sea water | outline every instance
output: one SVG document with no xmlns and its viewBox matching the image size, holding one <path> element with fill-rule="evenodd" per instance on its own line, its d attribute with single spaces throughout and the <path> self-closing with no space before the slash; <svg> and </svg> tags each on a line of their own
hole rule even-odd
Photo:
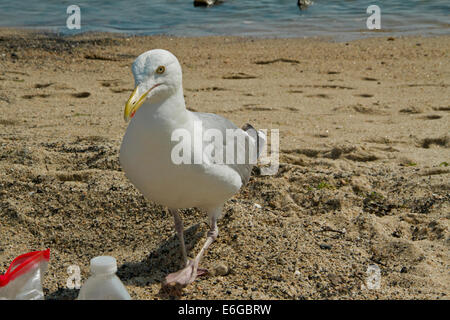
<svg viewBox="0 0 450 320">
<path fill-rule="evenodd" d="M 71 34 L 92 31 L 104 31 L 138 35 L 152 35 L 157 34 L 183 36 L 230 35 L 261 37 L 309 37 L 324 36 L 339 40 L 348 40 L 372 36 L 395 35 L 437 35 L 450 33 L 450 0 L 393 0 L 377 1 L 355 0 L 315 0 L 313 4 L 305 10 L 300 10 L 296 0 L 225 0 L 222 4 L 210 7 L 193 7 L 193 0 L 143 0 L 129 1 L 107 0 L 22 0 L 18 1 L 0 0 L 0 27 L 21 27 L 48 30 L 63 34 Z M 374 4 L 380 7 L 381 30 L 368 30 L 366 24 L 368 17 L 367 8 Z M 80 29 L 68 29 L 66 21 L 69 16 L 66 9 L 71 5 L 77 5 L 80 9 Z"/>
</svg>

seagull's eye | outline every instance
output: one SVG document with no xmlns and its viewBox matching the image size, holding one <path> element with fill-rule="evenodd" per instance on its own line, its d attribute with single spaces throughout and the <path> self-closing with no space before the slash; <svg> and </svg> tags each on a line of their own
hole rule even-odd
<svg viewBox="0 0 450 320">
<path fill-rule="evenodd" d="M 165 68 L 164 66 L 160 66 L 156 69 L 156 73 L 161 74 L 165 72 Z"/>
</svg>

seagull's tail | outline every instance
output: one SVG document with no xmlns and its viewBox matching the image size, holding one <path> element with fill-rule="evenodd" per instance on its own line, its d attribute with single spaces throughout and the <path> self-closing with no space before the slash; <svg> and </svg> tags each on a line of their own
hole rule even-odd
<svg viewBox="0 0 450 320">
<path fill-rule="evenodd" d="M 247 123 L 241 128 L 256 142 L 257 152 L 257 157 L 258 159 L 265 145 L 267 140 L 267 136 L 264 132 L 260 130 L 256 130 L 253 126 L 248 123 Z"/>
</svg>

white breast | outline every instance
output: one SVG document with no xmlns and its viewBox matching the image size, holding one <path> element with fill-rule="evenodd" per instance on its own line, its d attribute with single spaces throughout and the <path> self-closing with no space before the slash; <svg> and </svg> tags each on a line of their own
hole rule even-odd
<svg viewBox="0 0 450 320">
<path fill-rule="evenodd" d="M 239 174 L 226 165 L 186 164 L 177 165 L 172 162 L 171 155 L 172 149 L 177 143 L 171 141 L 171 134 L 179 125 L 171 121 L 166 121 L 150 117 L 146 117 L 142 114 L 137 114 L 129 124 L 120 149 L 120 162 L 127 177 L 146 198 L 157 203 L 174 209 L 196 207 L 205 209 L 214 208 L 223 203 L 238 191 L 242 184 Z M 192 130 L 188 121 L 184 125 L 187 130 Z"/>
</svg>

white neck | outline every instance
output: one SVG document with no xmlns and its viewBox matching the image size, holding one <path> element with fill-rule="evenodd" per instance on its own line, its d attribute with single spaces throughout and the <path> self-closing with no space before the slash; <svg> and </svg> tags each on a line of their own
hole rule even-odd
<svg viewBox="0 0 450 320">
<path fill-rule="evenodd" d="M 150 120 L 150 119 L 165 122 L 170 122 L 170 124 L 176 126 L 181 124 L 185 122 L 189 119 L 189 111 L 186 109 L 182 86 L 176 92 L 164 100 L 153 103 L 146 102 L 141 106 L 140 111 L 139 117 Z"/>
</svg>

